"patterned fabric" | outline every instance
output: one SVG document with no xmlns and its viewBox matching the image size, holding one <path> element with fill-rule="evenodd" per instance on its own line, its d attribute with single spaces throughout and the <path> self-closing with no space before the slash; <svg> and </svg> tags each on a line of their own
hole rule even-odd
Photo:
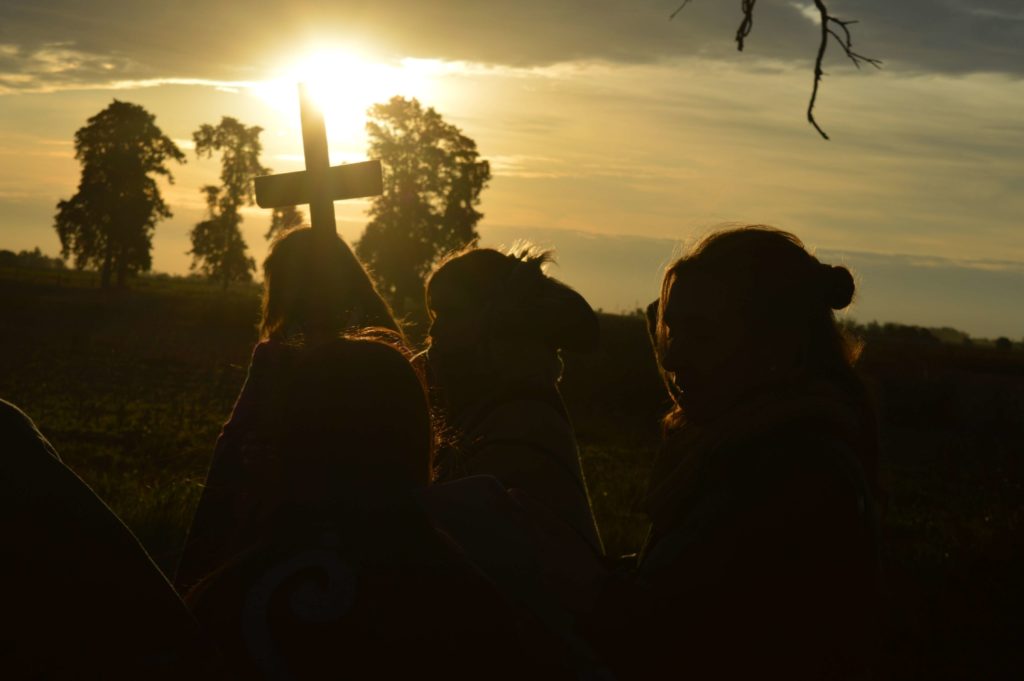
<svg viewBox="0 0 1024 681">
<path fill-rule="evenodd" d="M 557 642 L 546 636 L 530 615 L 501 595 L 444 535 L 435 530 L 419 506 L 411 503 L 348 518 L 326 515 L 318 520 L 297 516 L 283 519 L 267 539 L 200 584 L 190 599 L 193 611 L 244 678 L 288 681 L 346 678 L 414 678 L 479 679 L 572 678 L 555 653 Z"/>
</svg>

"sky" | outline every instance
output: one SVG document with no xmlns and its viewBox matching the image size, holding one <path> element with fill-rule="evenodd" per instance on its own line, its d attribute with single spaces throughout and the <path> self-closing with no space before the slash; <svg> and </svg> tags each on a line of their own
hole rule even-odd
<svg viewBox="0 0 1024 681">
<path fill-rule="evenodd" d="M 1024 338 L 1024 9 L 1018 0 L 831 0 L 834 15 L 860 21 L 850 27 L 858 52 L 884 60 L 883 69 L 855 69 L 831 46 L 815 114 L 832 139 L 823 141 L 804 119 L 819 31 L 810 1 L 762 0 L 756 6 L 753 29 L 741 54 L 733 40 L 740 18 L 740 0 L 693 0 L 670 21 L 681 0 L 522 0 L 512 3 L 333 0 L 162 3 L 112 0 L 5 0 L 0 6 L 0 248 L 60 251 L 53 224 L 56 202 L 75 193 L 80 169 L 73 155 L 73 132 L 115 98 L 143 105 L 188 155 L 187 164 L 171 166 L 175 184 L 160 183 L 174 216 L 158 225 L 154 239 L 154 270 L 187 273 L 190 228 L 204 216 L 200 186 L 218 181 L 218 160 L 195 158 L 191 132 L 226 115 L 263 127 L 264 164 L 279 172 L 302 169 L 295 79 L 311 80 L 322 95 L 334 164 L 366 158 L 365 109 L 394 95 L 415 96 L 472 137 L 492 167 L 493 179 L 482 195 L 480 232 L 484 246 L 508 245 L 525 238 L 558 250 L 554 274 L 582 292 L 596 308 L 631 311 L 656 297 L 662 267 L 702 236 L 727 224 L 768 223 L 794 232 L 825 261 L 849 265 L 860 289 L 850 315 L 858 319 L 961 328 L 977 336 Z M 266 254 L 267 210 L 245 210 L 243 234 L 257 262 Z M 340 234 L 355 241 L 366 224 L 366 200 L 336 204 Z"/>
</svg>

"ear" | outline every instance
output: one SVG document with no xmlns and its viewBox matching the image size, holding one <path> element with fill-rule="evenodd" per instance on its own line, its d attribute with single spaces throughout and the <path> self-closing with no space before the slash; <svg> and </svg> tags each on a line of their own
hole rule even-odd
<svg viewBox="0 0 1024 681">
<path fill-rule="evenodd" d="M 554 279 L 549 279 L 543 293 L 539 298 L 537 312 L 542 332 L 551 345 L 561 349 L 579 352 L 588 352 L 596 349 L 600 337 L 599 322 L 596 314 L 584 297 L 568 286 Z"/>
<path fill-rule="evenodd" d="M 647 306 L 645 315 L 646 319 L 648 335 L 653 346 L 656 342 L 657 324 L 660 304 L 660 299 L 656 299 Z"/>
</svg>

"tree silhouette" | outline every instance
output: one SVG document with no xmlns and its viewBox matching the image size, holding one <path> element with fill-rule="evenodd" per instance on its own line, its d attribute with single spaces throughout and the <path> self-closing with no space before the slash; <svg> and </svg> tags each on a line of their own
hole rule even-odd
<svg viewBox="0 0 1024 681">
<path fill-rule="evenodd" d="M 294 206 L 285 206 L 283 207 L 275 208 L 272 213 L 272 217 L 270 226 L 264 238 L 270 240 L 278 234 L 300 226 L 304 223 L 305 217 L 301 210 Z"/>
<path fill-rule="evenodd" d="M 251 281 L 256 265 L 253 258 L 246 255 L 246 245 L 239 229 L 239 225 L 242 219 L 238 212 L 224 210 L 220 188 L 212 185 L 204 187 L 208 210 L 208 217 L 193 228 L 191 235 L 193 247 L 191 252 L 194 256 L 193 269 L 199 269 L 206 276 L 213 280 L 220 280 L 225 289 L 231 281 Z M 201 257 L 194 255 L 198 253 L 205 254 Z"/>
<path fill-rule="evenodd" d="M 375 198 L 370 212 L 371 220 L 356 247 L 356 252 L 375 274 L 379 289 L 398 312 L 415 317 L 423 315 L 423 279 L 444 254 L 464 247 L 479 238 L 475 227 L 483 215 L 477 209 L 481 194 L 491 177 L 488 161 L 480 159 L 475 142 L 441 117 L 432 107 L 424 109 L 417 100 L 394 97 L 388 103 L 374 105 L 369 111 L 370 120 L 367 124 L 370 156 L 383 160 L 385 170 L 383 194 Z"/>
<path fill-rule="evenodd" d="M 241 206 L 254 204 L 253 177 L 271 172 L 258 162 L 262 148 L 259 138 L 262 128 L 258 126 L 246 126 L 233 117 L 223 117 L 218 125 L 203 124 L 193 135 L 197 157 L 210 157 L 216 152 L 222 152 L 221 186 L 207 185 L 200 190 L 206 195 L 208 218 L 194 227 L 191 233 L 192 248 L 188 253 L 193 256 L 192 268 L 217 281 L 226 289 L 231 281 L 251 281 L 256 262 L 246 255 L 247 247 L 239 228 L 243 219 L 239 212 Z"/>
<path fill-rule="evenodd" d="M 170 160 L 185 163 L 184 153 L 155 125 L 155 117 L 140 106 L 115 99 L 107 108 L 87 120 L 87 124 L 75 133 L 75 155 L 83 167 L 77 193 L 69 199 L 58 202 L 55 227 L 61 242 L 63 259 L 74 255 L 74 264 L 79 269 L 91 266 L 100 270 L 101 287 L 109 287 L 115 275 L 117 286 L 124 287 L 128 276 L 151 269 L 152 236 L 157 222 L 172 215 L 162 198 L 153 174 L 162 175 L 173 183 L 173 177 L 166 164 Z"/>
</svg>

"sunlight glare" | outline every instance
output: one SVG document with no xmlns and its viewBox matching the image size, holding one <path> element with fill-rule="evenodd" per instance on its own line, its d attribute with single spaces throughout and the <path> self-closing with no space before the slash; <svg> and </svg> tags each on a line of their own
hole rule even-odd
<svg viewBox="0 0 1024 681">
<path fill-rule="evenodd" d="M 372 61 L 351 50 L 332 49 L 315 51 L 296 61 L 278 77 L 254 85 L 251 90 L 260 100 L 286 116 L 295 127 L 299 127 L 297 83 L 301 81 L 308 84 L 315 100 L 324 112 L 329 140 L 354 152 L 365 147 L 366 112 L 372 105 L 385 102 L 394 96 L 415 97 L 423 101 L 432 94 L 432 77 L 443 70 L 441 64 L 432 60 L 406 59 L 391 63 Z"/>
</svg>

